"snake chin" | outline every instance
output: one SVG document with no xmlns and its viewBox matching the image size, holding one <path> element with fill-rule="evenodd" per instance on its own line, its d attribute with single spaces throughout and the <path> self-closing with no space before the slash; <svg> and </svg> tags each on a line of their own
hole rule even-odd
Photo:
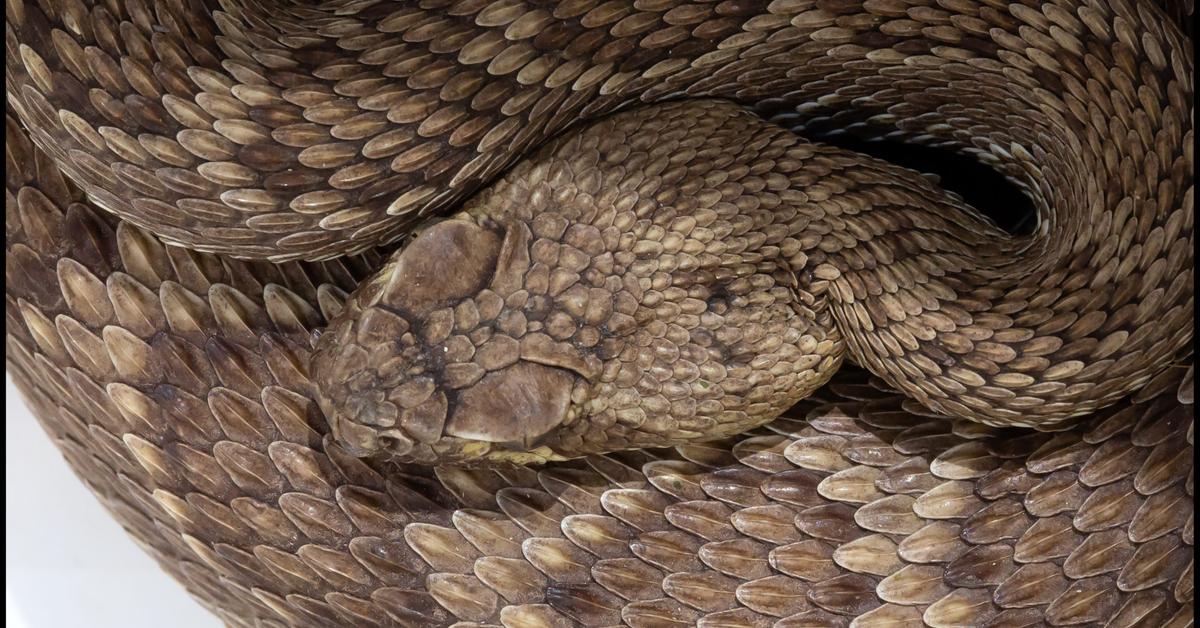
<svg viewBox="0 0 1200 628">
<path fill-rule="evenodd" d="M 330 421 L 334 436 L 357 456 L 386 455 L 401 462 L 471 465 L 544 462 L 566 457 L 550 445 L 555 429 L 586 414 L 590 380 L 597 368 L 573 346 L 552 340 L 540 319 L 553 308 L 530 298 L 518 281 L 529 265 L 529 231 L 523 224 L 481 226 L 465 216 L 432 225 L 417 236 L 374 282 L 355 294 L 318 340 L 313 367 L 320 405 Z"/>
</svg>

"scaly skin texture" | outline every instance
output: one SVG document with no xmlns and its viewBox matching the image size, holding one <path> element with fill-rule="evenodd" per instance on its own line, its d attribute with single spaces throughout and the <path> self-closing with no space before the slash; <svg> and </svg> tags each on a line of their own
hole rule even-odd
<svg viewBox="0 0 1200 628">
<path fill-rule="evenodd" d="M 674 165 L 652 150 L 644 163 L 662 175 L 600 165 L 631 149 L 609 140 L 598 155 L 543 155 L 543 168 L 559 168 L 543 208 L 585 228 L 612 215 L 620 233 L 604 243 L 615 264 L 564 286 L 572 257 L 547 264 L 567 300 L 505 304 L 508 325 L 551 323 L 572 346 L 527 349 L 552 356 L 512 362 L 522 340 L 510 334 L 437 347 L 450 321 L 445 308 L 477 296 L 493 266 L 520 252 L 524 232 L 508 234 L 496 251 L 496 228 L 413 245 L 413 257 L 443 256 L 456 283 L 417 286 L 417 312 L 388 292 L 357 299 L 351 311 L 378 314 L 356 327 L 371 346 L 370 368 L 358 369 L 365 356 L 327 340 L 316 367 L 321 400 L 340 441 L 363 454 L 386 448 L 405 460 L 546 459 L 730 433 L 766 421 L 829 376 L 844 342 L 852 359 L 932 410 L 994 425 L 1048 426 L 1116 402 L 1190 350 L 1194 317 L 1192 45 L 1157 6 L 1123 4 L 903 6 L 883 0 L 863 3 L 565 3 L 549 9 L 469 2 L 439 9 L 366 2 L 274 7 L 233 3 L 209 15 L 197 3 L 110 7 L 8 5 L 6 91 L 39 146 L 102 208 L 191 248 L 276 260 L 354 252 L 390 240 L 422 216 L 455 204 L 534 145 L 572 124 L 641 102 L 692 96 L 687 116 L 661 105 L 595 128 L 625 136 L 630 146 L 649 146 L 672 118 L 704 117 L 697 96 L 723 96 L 813 128 L 825 118 L 870 136 L 889 131 L 971 153 L 1026 187 L 1042 219 L 1033 237 L 1011 239 L 961 216 L 951 220 L 943 203 L 886 193 L 906 186 L 864 164 L 840 181 L 821 181 L 824 164 L 776 160 L 752 139 L 774 130 L 703 124 L 699 145 L 717 149 L 723 140 L 746 141 L 734 156 L 687 155 Z M 714 349 L 713 355 L 679 359 L 680 373 L 652 375 L 675 390 L 630 397 L 654 365 L 648 352 L 637 365 L 627 341 L 656 323 L 710 334 L 714 326 L 759 325 L 740 302 L 695 302 L 682 286 L 710 292 L 761 256 L 769 279 L 765 285 L 795 290 L 802 311 L 787 319 L 787 296 L 763 291 L 768 329 L 789 327 L 790 355 L 750 357 L 766 346 L 722 347 L 675 333 L 669 350 Z M 712 278 L 618 260 L 619 254 L 654 256 L 660 231 L 640 222 L 708 208 L 733 231 L 714 230 Z M 697 381 L 684 365 L 740 359 L 750 364 L 722 385 L 681 390 Z M 816 224 L 769 217 L 771 231 L 737 232 L 786 183 L 782 212 L 811 213 Z M 600 195 L 586 217 L 572 200 L 596 178 L 643 182 L 624 197 Z M 407 291 L 421 264 L 396 262 L 366 285 Z M 530 203 L 518 182 L 476 212 L 504 217 L 504 203 Z M 440 361 L 479 350 L 475 366 L 445 372 Z M 520 293 L 533 278 L 507 266 L 506 286 Z M 410 342 L 379 340 L 403 327 L 418 330 Z M 781 393 L 768 402 L 753 384 L 767 379 Z M 718 184 L 688 173 L 691 168 L 730 178 Z M 532 408 L 527 424 L 513 425 L 517 406 Z M 745 201 L 709 208 L 717 194 Z M 591 359 L 598 372 L 561 367 Z"/>
<path fill-rule="evenodd" d="M 1060 434 L 995 428 L 937 417 L 861 372 L 842 369 L 831 383 L 764 428 L 733 439 L 666 450 L 634 451 L 547 465 L 483 470 L 417 466 L 355 457 L 330 439 L 307 373 L 313 332 L 340 308 L 345 292 L 385 259 L 378 255 L 278 266 L 229 260 L 176 248 L 92 208 L 31 145 L 10 117 L 6 238 L 7 368 L 71 466 L 133 537 L 201 602 L 231 626 L 431 626 L 458 623 L 514 626 L 659 625 L 670 616 L 686 625 L 815 626 L 877 625 L 1008 626 L 1091 624 L 1117 626 L 1186 626 L 1192 623 L 1194 520 L 1192 369 L 1172 366 L 1135 396 Z"/>
<path fill-rule="evenodd" d="M 813 145 L 728 103 L 691 100 L 624 113 L 551 143 L 466 204 L 462 214 L 420 235 L 361 290 L 322 338 L 312 371 L 336 437 L 366 455 L 385 449 L 403 460 L 424 463 L 487 460 L 535 461 L 725 437 L 764 424 L 829 379 L 845 352 L 927 406 L 954 415 L 1000 425 L 1044 426 L 1106 406 L 1137 388 L 1191 343 L 1192 325 L 1175 321 L 1193 311 L 1191 206 L 1165 211 L 1147 205 L 1127 219 L 1155 227 L 1124 252 L 1104 249 L 1055 250 L 1077 225 L 1066 219 L 1029 238 L 1011 238 L 914 173 L 846 151 Z M 1089 268 L 1097 251 L 1115 255 L 1100 268 Z M 1131 327 L 1161 315 L 1164 325 Z M 1078 267 L 1074 275 L 1057 269 L 1062 262 Z"/>
<path fill-rule="evenodd" d="M 877 198 L 899 211 L 942 196 L 919 177 L 881 163 L 862 164 L 861 155 L 813 145 L 728 103 L 704 101 L 666 105 L 615 117 L 548 146 L 466 205 L 461 215 L 428 228 L 360 290 L 321 338 L 313 371 L 336 436 L 366 454 L 382 449 L 411 462 L 561 459 L 608 451 L 659 446 L 732 436 L 770 420 L 826 382 L 841 362 L 845 347 L 814 271 L 839 254 L 827 234 L 844 232 L 840 207 L 855 198 Z M 821 199 L 817 185 L 847 190 Z M 960 213 L 949 201 L 941 208 L 955 217 Z"/>
<path fill-rule="evenodd" d="M 359 2 L 300 8 L 229 4 L 211 16 L 199 3 L 7 4 L 7 124 L 6 299 L 8 368 L 69 461 L 136 538 L 228 624 L 649 624 L 676 621 L 714 625 L 909 624 L 1190 624 L 1192 615 L 1192 394 L 1192 45 L 1149 4 L 905 6 L 886 1 L 696 5 L 568 3 L 545 10 L 493 2 L 435 8 Z M 789 129 L 888 133 L 964 151 L 996 167 L 1031 194 L 1042 221 L 1032 238 L 1006 238 L 917 175 L 802 140 L 729 105 L 691 99 L 582 125 L 470 201 L 462 214 L 427 228 L 389 263 L 378 250 L 329 262 L 250 263 L 163 245 L 165 241 L 272 262 L 366 251 L 458 201 L 568 123 L 669 96 L 720 96 L 752 105 Z M 658 444 L 680 445 L 525 468 L 469 469 L 407 464 L 442 460 L 531 461 Z M 716 443 L 687 442 L 737 433 L 767 421 L 830 377 L 844 352 L 880 379 L 850 370 L 766 428 Z M 948 421 L 922 407 L 983 422 L 1065 430 L 1053 435 Z M 1074 428 L 1059 421 L 1091 413 Z"/>
</svg>

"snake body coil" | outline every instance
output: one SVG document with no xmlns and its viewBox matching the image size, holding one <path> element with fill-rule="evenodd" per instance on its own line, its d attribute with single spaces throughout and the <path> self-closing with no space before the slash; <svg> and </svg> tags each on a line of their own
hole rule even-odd
<svg viewBox="0 0 1200 628">
<path fill-rule="evenodd" d="M 203 603 L 231 625 L 849 625 L 1190 625 L 1192 618 L 1193 77 L 1191 41 L 1155 6 L 1116 1 L 1030 5 L 968 1 L 570 2 L 541 7 L 515 2 L 289 4 L 88 2 L 7 3 L 7 367 L 72 466 L 130 532 Z M 1030 195 L 1040 218 L 1035 234 L 1011 237 L 915 172 L 796 137 L 836 129 L 952 148 L 996 168 Z M 457 215 L 424 228 L 389 260 L 386 246 L 428 216 L 463 203 Z"/>
</svg>

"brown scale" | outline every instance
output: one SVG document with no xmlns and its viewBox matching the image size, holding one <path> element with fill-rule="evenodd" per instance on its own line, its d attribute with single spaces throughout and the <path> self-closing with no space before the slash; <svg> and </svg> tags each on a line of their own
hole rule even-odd
<svg viewBox="0 0 1200 628">
<path fill-rule="evenodd" d="M 211 16 L 197 4 L 8 5 L 6 292 L 7 367 L 70 463 L 127 530 L 203 603 L 231 625 L 656 624 L 667 618 L 704 625 L 1033 624 L 1186 625 L 1192 622 L 1193 479 L 1191 45 L 1150 5 L 1020 6 L 772 3 L 769 7 L 567 3 L 548 9 L 489 2 L 433 9 L 364 3 L 318 9 L 228 3 Z M 576 120 L 679 94 L 732 97 L 797 130 L 839 124 L 872 137 L 887 132 L 963 150 L 1022 184 L 1040 210 L 1042 232 L 1009 239 L 913 173 L 804 141 L 727 105 L 701 101 L 627 113 L 559 141 L 468 202 L 467 213 L 427 228 L 391 262 L 375 246 L 408 231 L 419 217 L 454 205 L 532 146 Z M 675 448 L 610 453 L 538 467 L 452 468 L 401 463 L 484 456 L 521 461 L 665 444 Z M 819 349 L 821 368 L 796 375 L 806 344 L 788 333 L 844 339 L 851 359 L 875 373 L 831 372 L 842 354 L 839 341 Z M 1044 434 L 944 419 L 897 391 L 939 410 L 992 423 L 1038 425 Z M 322 378 L 322 361 L 341 351 L 338 374 L 368 366 L 368 379 Z M 695 268 L 672 252 L 672 229 L 697 241 Z M 241 262 L 201 250 L 276 260 L 358 254 L 324 262 Z M 834 381 L 763 428 L 764 423 L 832 376 Z M 686 386 L 721 375 L 721 396 Z M 624 201 L 636 220 L 620 223 L 603 221 Z M 328 403 L 342 385 L 368 399 Z M 314 361 L 315 333 L 337 317 Z M 673 211 L 718 220 L 686 226 Z M 393 311 L 361 305 L 384 293 Z M 355 343 L 330 351 L 334 338 L 352 332 Z M 563 298 L 538 304 L 539 285 Z M 382 446 L 394 456 L 359 458 Z"/>
</svg>

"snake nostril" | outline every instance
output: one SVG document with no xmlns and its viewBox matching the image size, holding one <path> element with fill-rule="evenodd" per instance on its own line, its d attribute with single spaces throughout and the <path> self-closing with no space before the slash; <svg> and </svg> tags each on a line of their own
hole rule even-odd
<svg viewBox="0 0 1200 628">
<path fill-rule="evenodd" d="M 401 456 L 410 452 L 414 446 L 413 441 L 396 430 L 388 430 L 379 434 L 377 441 L 379 450 L 384 451 L 396 456 Z"/>
</svg>

